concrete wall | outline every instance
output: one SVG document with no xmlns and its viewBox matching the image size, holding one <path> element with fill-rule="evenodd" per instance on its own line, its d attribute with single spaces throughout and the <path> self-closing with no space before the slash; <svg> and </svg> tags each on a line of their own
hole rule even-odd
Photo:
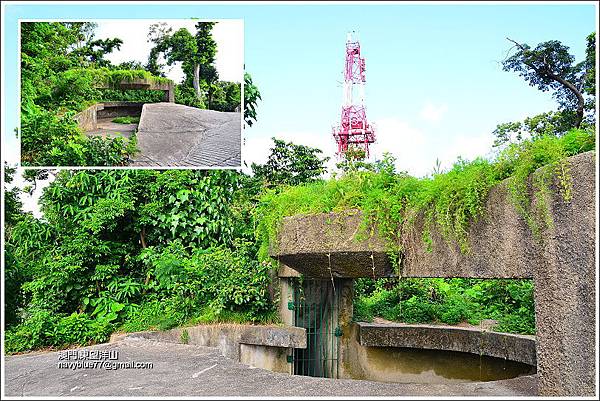
<svg viewBox="0 0 600 401">
<path fill-rule="evenodd" d="M 97 122 L 99 118 L 111 118 L 125 116 L 139 116 L 142 111 L 143 103 L 137 102 L 111 102 L 97 103 L 91 106 L 74 116 L 79 128 L 84 131 L 91 131 L 97 129 Z"/>
<path fill-rule="evenodd" d="M 418 216 L 415 232 L 404 229 L 402 271 L 403 277 L 532 278 L 535 282 L 536 324 L 537 330 L 537 365 L 540 395 L 594 395 L 596 391 L 595 379 L 597 354 L 595 350 L 596 302 L 596 259 L 595 254 L 596 222 L 596 152 L 587 152 L 568 159 L 569 173 L 573 184 L 572 199 L 567 203 L 560 194 L 555 179 L 552 185 L 552 194 L 546 199 L 553 222 L 553 227 L 543 232 L 543 243 L 536 240 L 526 224 L 516 212 L 508 196 L 505 182 L 492 189 L 486 202 L 484 215 L 469 228 L 470 253 L 462 254 L 456 244 L 448 244 L 434 228 L 432 250 L 428 253 L 418 230 L 422 221 Z M 376 277 L 389 275 L 389 262 L 385 257 L 383 242 L 375 234 L 362 241 L 356 238 L 361 222 L 361 216 L 324 214 L 315 216 L 296 216 L 284 219 L 277 241 L 270 252 L 289 267 L 309 276 L 327 277 L 330 265 L 334 274 L 343 277 L 372 277 L 373 269 L 367 269 L 373 262 Z M 372 263 L 369 255 L 375 255 Z"/>
<path fill-rule="evenodd" d="M 264 326 L 254 325 L 223 324 L 208 324 L 174 329 L 166 331 L 148 331 L 129 334 L 130 337 L 139 337 L 166 342 L 182 343 L 182 334 L 185 330 L 188 334 L 187 344 L 212 347 L 218 348 L 224 356 L 257 367 L 282 372 L 291 373 L 291 364 L 287 362 L 287 355 L 291 355 L 291 348 L 306 348 L 306 333 L 304 329 L 295 327 Z"/>
<path fill-rule="evenodd" d="M 165 82 L 156 82 L 152 79 L 136 78 L 130 81 L 126 80 L 121 81 L 117 86 L 119 89 L 130 90 L 159 90 L 165 92 L 165 96 L 164 101 L 167 102 L 174 103 L 175 86 L 173 81 L 169 80 Z M 98 87 L 99 88 L 109 88 L 113 87 L 107 83 Z"/>
<path fill-rule="evenodd" d="M 292 364 L 287 361 L 288 355 L 291 355 L 291 349 L 287 348 L 266 346 L 246 344 L 240 344 L 240 357 L 239 361 L 244 364 L 255 367 L 269 370 L 275 372 L 292 374 Z"/>
<path fill-rule="evenodd" d="M 371 277 L 383 277 L 394 276 L 392 265 L 385 250 L 384 242 L 377 234 L 376 230 L 367 230 L 363 233 L 361 229 L 362 216 L 359 211 L 353 210 L 343 214 L 329 213 L 306 216 L 301 215 L 285 218 L 279 231 L 277 241 L 271 244 L 271 254 L 282 263 L 311 277 L 328 279 L 332 276 L 343 278 Z M 357 236 L 364 235 L 366 239 L 358 240 Z"/>
<path fill-rule="evenodd" d="M 73 117 L 77 122 L 80 129 L 84 131 L 94 130 L 97 129 L 97 112 L 103 109 L 103 104 L 99 103 L 93 105 L 78 113 Z"/>
<path fill-rule="evenodd" d="M 140 116 L 142 111 L 143 103 L 139 102 L 128 102 L 124 101 L 122 102 L 104 102 L 103 104 L 104 108 L 102 110 L 98 110 L 97 114 L 97 118 L 111 118 L 127 116 Z"/>
</svg>

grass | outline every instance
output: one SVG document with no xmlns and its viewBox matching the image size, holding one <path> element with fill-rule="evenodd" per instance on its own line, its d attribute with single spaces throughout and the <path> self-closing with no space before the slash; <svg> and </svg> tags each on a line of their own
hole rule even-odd
<svg viewBox="0 0 600 401">
<path fill-rule="evenodd" d="M 128 116 L 125 116 L 121 117 L 117 117 L 112 120 L 112 122 L 122 124 L 128 124 L 139 123 L 140 119 L 140 117 Z"/>
</svg>

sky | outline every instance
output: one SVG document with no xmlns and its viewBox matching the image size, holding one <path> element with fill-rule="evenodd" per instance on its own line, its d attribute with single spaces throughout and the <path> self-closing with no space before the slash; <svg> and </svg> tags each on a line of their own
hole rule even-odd
<svg viewBox="0 0 600 401">
<path fill-rule="evenodd" d="M 339 122 L 342 94 L 342 73 L 347 32 L 354 31 L 361 44 L 362 55 L 366 58 L 366 97 L 367 117 L 375 126 L 376 142 L 371 149 L 374 160 L 387 151 L 397 157 L 397 167 L 416 176 L 429 174 L 439 159 L 443 168 L 449 168 L 458 156 L 468 159 L 491 155 L 493 139 L 492 132 L 498 123 L 519 120 L 557 107 L 550 94 L 531 87 L 515 73 L 502 71 L 501 63 L 511 46 L 506 37 L 534 46 L 546 40 L 559 40 L 570 48 L 578 62 L 585 56 L 585 37 L 596 29 L 596 7 L 592 4 L 531 3 L 527 5 L 465 4 L 374 5 L 370 4 L 302 5 L 178 5 L 142 6 L 138 4 L 127 6 L 22 6 L 11 13 L 32 18 L 91 17 L 95 20 L 114 19 L 115 15 L 156 19 L 187 18 L 195 18 L 244 19 L 244 69 L 250 73 L 262 96 L 258 106 L 258 121 L 244 132 L 243 158 L 248 168 L 252 162 L 261 163 L 267 160 L 272 137 L 319 148 L 331 159 L 329 167 L 335 164 L 335 143 L 331 134 L 332 127 Z M 12 131 L 19 118 L 7 111 L 4 128 L 8 156 L 15 147 Z M 145 39 L 147 29 L 128 29 L 124 34 L 133 43 L 141 43 L 133 37 Z M 144 53 L 143 49 L 128 46 L 121 51 L 128 56 Z M 103 23 L 103 32 L 114 32 L 109 23 Z M 14 35 L 9 24 L 4 24 L 5 33 Z M 11 41 L 4 48 L 5 53 L 14 49 Z M 2 82 L 10 82 L 10 67 Z M 19 111 L 14 102 L 11 111 Z"/>
<path fill-rule="evenodd" d="M 376 127 L 376 142 L 372 149 L 375 159 L 387 151 L 397 157 L 397 167 L 419 177 L 430 173 L 438 158 L 446 169 L 460 156 L 468 159 L 489 154 L 493 141 L 492 131 L 499 123 L 518 120 L 557 107 L 550 94 L 529 86 L 517 74 L 503 71 L 500 63 L 511 46 L 506 37 L 534 45 L 543 41 L 557 39 L 568 45 L 580 61 L 584 56 L 586 36 L 596 29 L 594 6 L 568 5 L 501 6 L 485 5 L 396 5 L 398 6 L 284 7 L 271 11 L 277 18 L 269 15 L 246 17 L 246 70 L 251 73 L 264 98 L 258 109 L 258 123 L 247 132 L 247 154 L 259 162 L 267 159 L 271 136 L 321 148 L 327 156 L 333 156 L 335 147 L 330 128 L 338 122 L 341 105 L 341 86 L 346 32 L 356 30 L 366 62 L 366 98 L 367 116 Z"/>
</svg>

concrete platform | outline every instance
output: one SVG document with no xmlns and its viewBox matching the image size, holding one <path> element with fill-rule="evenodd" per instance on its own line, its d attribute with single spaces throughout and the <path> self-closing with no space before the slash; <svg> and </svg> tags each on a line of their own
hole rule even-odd
<svg viewBox="0 0 600 401">
<path fill-rule="evenodd" d="M 104 118 L 97 118 L 97 129 L 88 131 L 85 132 L 86 136 L 100 136 L 104 138 L 110 138 L 123 137 L 129 139 L 138 127 L 138 124 L 122 124 L 111 122 L 115 117 L 108 117 Z"/>
<path fill-rule="evenodd" d="M 209 110 L 204 110 L 172 103 L 154 103 L 144 105 L 138 130 L 137 136 L 140 153 L 133 158 L 132 166 L 165 167 L 241 167 L 241 114 L 236 112 L 220 112 Z"/>
<path fill-rule="evenodd" d="M 339 380 L 287 375 L 247 366 L 222 356 L 216 348 L 157 342 L 151 340 L 130 338 L 113 343 L 83 348 L 79 350 L 109 350 L 118 351 L 118 362 L 150 362 L 154 365 L 149 369 L 123 369 L 109 370 L 105 368 L 83 369 L 59 368 L 59 352 L 52 352 L 5 357 L 5 395 L 13 397 L 28 396 L 71 396 L 75 397 L 98 396 L 235 396 L 239 397 L 330 396 L 449 396 L 453 395 L 476 396 L 499 396 L 536 395 L 536 376 L 525 376 L 508 380 L 480 383 L 434 384 L 413 384 L 383 383 L 361 380 Z"/>
</svg>

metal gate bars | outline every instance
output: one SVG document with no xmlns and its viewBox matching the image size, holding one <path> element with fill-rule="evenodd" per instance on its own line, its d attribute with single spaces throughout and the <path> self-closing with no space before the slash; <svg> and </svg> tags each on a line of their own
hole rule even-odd
<svg viewBox="0 0 600 401">
<path fill-rule="evenodd" d="M 306 328 L 307 338 L 307 349 L 293 349 L 292 359 L 293 363 L 293 374 L 298 375 L 331 378 L 338 378 L 339 370 L 338 362 L 339 356 L 339 345 L 341 333 L 338 322 L 340 302 L 335 290 L 335 281 L 311 279 L 303 279 L 294 281 L 294 296 L 293 301 L 289 306 L 294 312 L 294 326 Z"/>
</svg>

